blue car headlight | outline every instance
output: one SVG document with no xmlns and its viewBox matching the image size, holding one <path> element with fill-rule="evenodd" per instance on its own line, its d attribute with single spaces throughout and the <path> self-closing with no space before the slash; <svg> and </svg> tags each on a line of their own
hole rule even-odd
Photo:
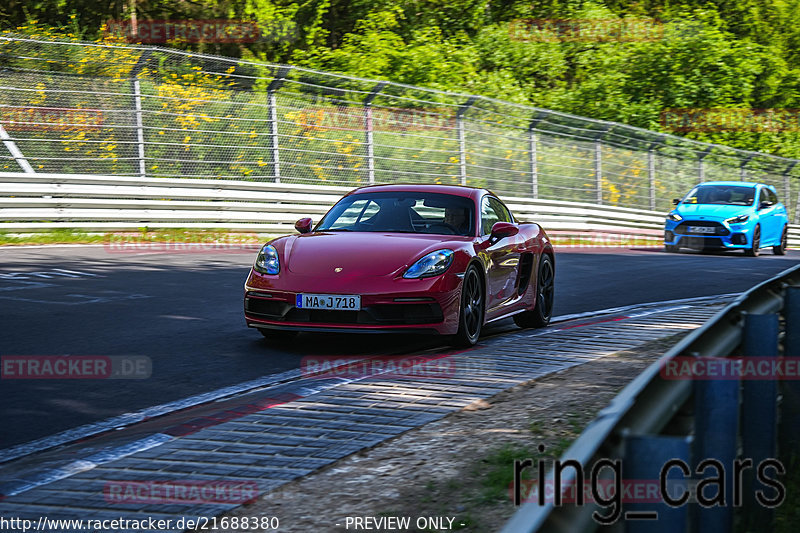
<svg viewBox="0 0 800 533">
<path fill-rule="evenodd" d="M 279 259 L 277 251 L 274 246 L 267 244 L 262 247 L 258 254 L 253 267 L 257 272 L 274 275 L 279 273 L 280 269 Z"/>
<path fill-rule="evenodd" d="M 449 268 L 453 261 L 454 255 L 454 251 L 447 249 L 442 249 L 430 253 L 421 258 L 408 268 L 402 278 L 411 279 L 416 279 L 435 276 L 442 274 Z"/>
<path fill-rule="evenodd" d="M 741 215 L 739 216 L 730 218 L 724 221 L 727 223 L 730 224 L 739 224 L 747 222 L 749 219 L 749 215 Z"/>
<path fill-rule="evenodd" d="M 676 212 L 671 212 L 667 215 L 666 219 L 676 222 L 683 220 L 682 216 Z"/>
</svg>

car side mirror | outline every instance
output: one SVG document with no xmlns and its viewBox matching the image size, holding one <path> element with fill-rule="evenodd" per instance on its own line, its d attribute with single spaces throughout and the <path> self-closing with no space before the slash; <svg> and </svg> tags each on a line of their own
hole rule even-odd
<svg viewBox="0 0 800 533">
<path fill-rule="evenodd" d="M 491 232 L 491 238 L 498 240 L 507 237 L 513 236 L 519 233 L 519 228 L 514 224 L 507 222 L 500 221 L 495 223 L 492 227 Z"/>
<path fill-rule="evenodd" d="M 772 202 L 766 201 L 764 201 L 760 203 L 758 209 L 760 210 L 768 208 L 772 206 L 773 205 Z"/>
<path fill-rule="evenodd" d="M 678 198 L 674 198 L 672 201 L 673 205 L 678 205 L 680 203 L 680 199 Z"/>
<path fill-rule="evenodd" d="M 295 228 L 300 234 L 310 233 L 313 222 L 311 218 L 305 217 L 307 218 L 302 218 L 298 220 L 295 224 Z"/>
</svg>

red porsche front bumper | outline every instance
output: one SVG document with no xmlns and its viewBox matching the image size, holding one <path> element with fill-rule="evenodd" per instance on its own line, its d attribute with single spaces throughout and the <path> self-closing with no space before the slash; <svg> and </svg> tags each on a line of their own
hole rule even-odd
<svg viewBox="0 0 800 533">
<path fill-rule="evenodd" d="M 313 331 L 398 332 L 423 332 L 447 335 L 455 334 L 458 329 L 461 278 L 455 273 L 447 273 L 433 278 L 409 279 L 386 277 L 343 277 L 333 283 L 330 278 L 323 280 L 316 277 L 292 275 L 282 279 L 278 276 L 264 275 L 251 271 L 245 286 L 244 309 L 247 325 L 251 327 L 292 330 Z M 361 295 L 361 310 L 325 310 L 299 309 L 295 304 L 297 295 L 304 293 L 344 295 Z"/>
</svg>

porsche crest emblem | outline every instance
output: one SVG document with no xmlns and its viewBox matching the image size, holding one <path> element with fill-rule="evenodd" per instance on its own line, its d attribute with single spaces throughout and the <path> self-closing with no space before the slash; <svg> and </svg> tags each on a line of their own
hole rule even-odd
<svg viewBox="0 0 800 533">
<path fill-rule="evenodd" d="M 334 270 L 334 272 L 338 273 L 342 271 L 344 269 L 341 267 L 336 267 Z"/>
</svg>

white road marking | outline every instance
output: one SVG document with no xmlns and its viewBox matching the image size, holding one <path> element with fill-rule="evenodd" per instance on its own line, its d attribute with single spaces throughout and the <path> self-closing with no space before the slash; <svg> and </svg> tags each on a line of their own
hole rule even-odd
<svg viewBox="0 0 800 533">
<path fill-rule="evenodd" d="M 36 281 L 10 280 L 12 282 L 18 284 L 2 287 L 0 287 L 0 292 L 4 292 L 11 291 L 29 289 L 35 289 L 51 287 L 57 286 L 56 284 Z"/>
<path fill-rule="evenodd" d="M 32 277 L 39 278 L 51 279 L 54 277 L 75 278 L 90 277 L 103 277 L 92 273 L 80 271 L 76 271 L 64 269 L 52 269 L 45 271 L 21 272 L 0 272 L 0 279 L 15 280 L 26 280 Z"/>
<path fill-rule="evenodd" d="M 103 296 L 76 294 L 69 294 L 64 296 L 64 298 L 73 298 L 76 300 L 68 301 L 59 300 L 55 297 L 50 299 L 44 300 L 14 296 L 0 296 L 0 299 L 7 300 L 50 305 L 79 305 L 99 303 L 106 303 L 114 301 L 149 298 L 152 296 L 140 294 L 123 294 L 119 295 Z"/>
</svg>

